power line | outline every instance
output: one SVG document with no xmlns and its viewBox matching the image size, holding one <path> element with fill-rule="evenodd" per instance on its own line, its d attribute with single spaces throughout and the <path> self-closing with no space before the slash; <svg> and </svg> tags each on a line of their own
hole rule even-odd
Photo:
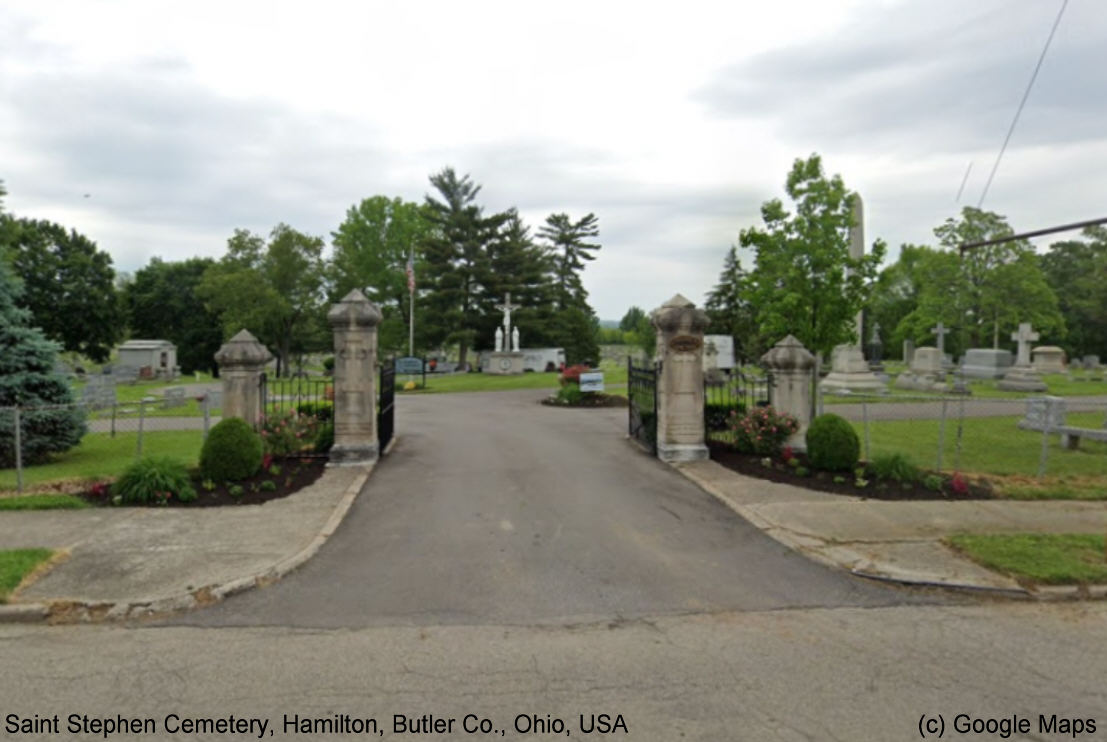
<svg viewBox="0 0 1107 742">
<path fill-rule="evenodd" d="M 1038 61 L 1014 117 L 981 195 L 977 208 L 981 208 L 996 172 L 1016 126 L 1022 111 L 1026 103 L 1037 76 L 1042 66 L 1045 57 L 1068 3 L 1068 0 L 1063 0 L 1062 5 L 1044 46 Z"/>
<path fill-rule="evenodd" d="M 955 199 L 955 203 L 959 203 L 965 186 L 972 168 L 973 164 L 971 160 L 967 168 Z"/>
</svg>

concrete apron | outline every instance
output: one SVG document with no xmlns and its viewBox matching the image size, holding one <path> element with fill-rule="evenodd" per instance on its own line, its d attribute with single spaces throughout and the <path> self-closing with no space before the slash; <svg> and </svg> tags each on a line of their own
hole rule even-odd
<svg viewBox="0 0 1107 742">
<path fill-rule="evenodd" d="M 1047 600 L 1107 597 L 1107 586 L 1024 586 L 1011 578 L 982 567 L 947 547 L 941 539 L 958 532 L 1002 533 L 1021 532 L 1056 533 L 1102 533 L 1107 510 L 1102 503 L 1063 501 L 1038 502 L 962 501 L 877 501 L 829 494 L 743 476 L 712 461 L 674 464 L 676 470 L 774 539 L 816 561 L 867 578 L 906 584 L 976 591 L 1017 598 Z"/>
<path fill-rule="evenodd" d="M 10 604 L 0 605 L 0 622 L 33 622 L 68 623 L 130 620 L 156 617 L 206 606 L 238 593 L 275 582 L 313 557 L 339 526 L 374 469 L 375 464 L 327 468 L 317 482 L 292 496 L 257 506 L 238 508 L 172 509 L 129 508 L 117 510 L 49 511 L 4 514 L 24 517 L 25 528 L 13 529 L 20 543 L 10 545 L 7 533 L 2 540 L 7 549 L 25 545 L 43 546 L 42 538 L 56 539 L 52 547 L 59 553 L 49 566 L 9 598 Z"/>
</svg>

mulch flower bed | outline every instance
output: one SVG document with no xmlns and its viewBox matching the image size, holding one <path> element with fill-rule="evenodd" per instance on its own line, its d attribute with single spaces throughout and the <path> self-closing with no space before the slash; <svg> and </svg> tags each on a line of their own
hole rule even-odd
<svg viewBox="0 0 1107 742">
<path fill-rule="evenodd" d="M 197 472 L 191 479 L 198 498 L 185 504 L 171 497 L 165 505 L 152 504 L 139 507 L 180 507 L 187 508 L 256 505 L 286 497 L 312 484 L 324 473 L 327 457 L 293 457 L 289 458 L 274 458 L 255 475 L 239 482 L 209 482 L 210 490 L 205 488 L 203 480 Z M 93 487 L 77 494 L 95 505 L 112 505 L 107 485 L 94 485 Z"/>
<path fill-rule="evenodd" d="M 541 403 L 548 406 L 575 408 L 626 407 L 628 403 L 627 398 L 615 395 L 609 395 L 597 392 L 584 395 L 579 403 L 569 404 L 559 400 L 556 396 L 542 399 Z"/>
<path fill-rule="evenodd" d="M 859 486 L 856 472 L 829 472 L 813 470 L 802 453 L 793 454 L 796 464 L 790 464 L 781 457 L 770 459 L 754 454 L 745 454 L 724 443 L 708 441 L 711 459 L 732 470 L 745 475 L 834 494 L 881 500 L 972 500 L 991 499 L 995 496 L 987 482 L 957 475 L 941 475 L 941 488 L 937 491 L 926 486 L 922 482 L 906 483 L 877 479 L 868 469 L 860 479 L 865 481 L 865 486 Z M 808 469 L 807 476 L 799 475 L 797 469 Z M 843 481 L 835 481 L 836 477 Z"/>
</svg>

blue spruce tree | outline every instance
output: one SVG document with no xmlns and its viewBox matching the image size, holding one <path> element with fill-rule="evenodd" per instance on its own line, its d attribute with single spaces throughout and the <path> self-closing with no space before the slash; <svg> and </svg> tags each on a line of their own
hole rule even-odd
<svg viewBox="0 0 1107 742">
<path fill-rule="evenodd" d="M 41 330 L 32 326 L 30 312 L 15 305 L 21 288 L 0 246 L 0 468 L 9 468 L 15 465 L 14 416 L 12 407 L 19 406 L 21 419 L 22 457 L 25 464 L 41 462 L 52 454 L 65 451 L 79 443 L 86 430 L 83 411 L 74 405 L 72 391 L 66 380 L 53 372 L 59 345 L 45 338 Z"/>
</svg>

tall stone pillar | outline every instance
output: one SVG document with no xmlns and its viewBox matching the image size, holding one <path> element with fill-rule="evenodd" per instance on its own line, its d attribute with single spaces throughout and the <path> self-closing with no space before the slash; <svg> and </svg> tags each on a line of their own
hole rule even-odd
<svg viewBox="0 0 1107 742">
<path fill-rule="evenodd" d="M 378 339 L 377 328 L 382 318 L 381 311 L 356 288 L 332 307 L 327 316 L 334 333 L 335 356 L 334 375 L 334 416 L 335 436 L 330 455 L 330 465 L 353 465 L 375 461 L 379 455 L 376 410 L 377 354 Z"/>
<path fill-rule="evenodd" d="M 263 413 L 261 401 L 260 382 L 265 366 L 274 356 L 249 331 L 243 329 L 219 348 L 214 357 L 218 365 L 222 382 L 222 418 L 239 417 L 252 426 L 257 426 Z"/>
<path fill-rule="evenodd" d="M 815 358 L 793 335 L 788 335 L 762 356 L 762 361 L 772 374 L 772 382 L 770 386 L 770 403 L 775 410 L 789 414 L 798 420 L 799 427 L 786 444 L 796 450 L 806 450 L 805 436 L 812 417 L 812 386 L 815 370 Z"/>
<path fill-rule="evenodd" d="M 705 444 L 704 415 L 703 340 L 708 321 L 705 311 L 697 309 L 691 301 L 678 294 L 651 314 L 651 321 L 657 332 L 657 357 L 662 363 L 658 387 L 657 434 L 659 458 L 666 461 L 688 461 L 708 458 L 708 451 Z"/>
</svg>

